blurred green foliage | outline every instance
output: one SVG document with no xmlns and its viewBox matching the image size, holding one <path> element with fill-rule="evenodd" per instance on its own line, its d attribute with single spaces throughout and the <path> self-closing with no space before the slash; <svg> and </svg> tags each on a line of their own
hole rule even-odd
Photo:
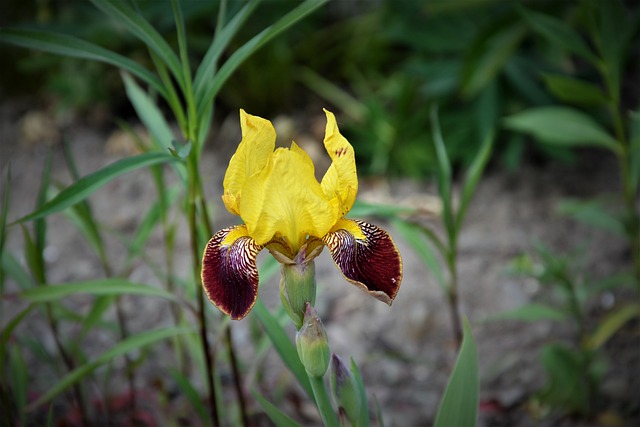
<svg viewBox="0 0 640 427">
<path fill-rule="evenodd" d="M 424 177 L 434 172 L 436 164 L 428 118 L 430 105 L 437 103 L 449 155 L 454 165 L 469 164 L 479 147 L 482 136 L 504 116 L 526 108 L 552 105 L 563 102 L 582 107 L 602 118 L 600 101 L 606 97 L 597 73 L 583 58 L 585 53 L 574 46 L 588 46 L 583 39 L 591 24 L 588 10 L 610 0 L 590 0 L 569 2 L 480 0 L 432 2 L 382 0 L 378 1 L 335 2 L 279 37 L 241 66 L 217 98 L 220 110 L 234 112 L 241 106 L 255 114 L 274 117 L 278 113 L 307 109 L 313 97 L 309 89 L 349 118 L 344 125 L 345 133 L 357 150 L 361 173 Z M 38 71 L 45 88 L 66 108 L 84 108 L 97 103 L 126 104 L 122 89 L 110 90 L 121 84 L 115 71 L 101 64 L 86 67 L 86 62 L 37 54 L 19 57 L 18 68 L 29 76 Z M 83 3 L 43 1 L 33 11 L 36 24 L 81 37 L 137 60 L 144 56 L 140 46 L 118 23 L 103 19 L 96 10 Z M 573 148 L 542 143 L 530 145 L 520 133 L 502 132 L 497 141 L 498 158 L 509 168 L 516 168 L 527 155 L 572 159 Z M 621 38 L 620 79 L 625 107 L 638 98 L 638 88 L 632 77 L 639 64 L 631 61 L 638 48 L 628 43 L 637 36 L 639 9 L 635 1 L 618 4 L 630 23 Z M 184 14 L 194 62 L 204 54 L 210 36 L 215 30 L 216 2 L 184 2 Z M 261 3 L 255 16 L 232 42 L 232 47 L 240 46 L 266 24 L 292 7 L 294 0 L 284 0 Z M 177 45 L 166 3 L 142 0 L 133 2 L 138 12 L 147 18 L 173 46 Z M 559 30 L 552 25 L 550 36 L 557 37 L 558 44 L 548 43 L 535 25 L 538 16 L 548 16 L 564 25 Z M 232 0 L 228 6 L 231 12 L 243 4 Z M 563 41 L 564 30 L 571 32 L 568 45 Z M 7 85 L 5 73 L 2 84 Z"/>
</svg>

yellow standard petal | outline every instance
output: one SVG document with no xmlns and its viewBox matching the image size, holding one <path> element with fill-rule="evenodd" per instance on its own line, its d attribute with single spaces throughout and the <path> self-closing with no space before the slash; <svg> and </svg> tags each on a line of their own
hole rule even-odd
<svg viewBox="0 0 640 427">
<path fill-rule="evenodd" d="M 264 245 L 275 237 L 281 237 L 285 239 L 291 251 L 289 255 L 293 257 L 304 244 L 309 236 L 318 237 L 324 236 L 340 218 L 336 207 L 326 196 L 315 177 L 313 163 L 305 152 L 293 143 L 290 149 L 278 148 L 261 171 L 248 178 L 242 190 L 242 198 L 239 204 L 240 214 L 246 225 L 250 236 L 260 245 Z"/>
<path fill-rule="evenodd" d="M 348 141 L 340 134 L 335 117 L 331 112 L 324 110 L 327 118 L 324 143 L 326 149 L 333 162 L 322 179 L 321 186 L 325 194 L 339 210 L 341 217 L 347 214 L 355 202 L 358 186 L 354 150 Z"/>
<path fill-rule="evenodd" d="M 242 139 L 235 153 L 230 160 L 223 182 L 224 192 L 222 198 L 225 205 L 230 212 L 239 215 L 238 207 L 242 189 L 248 177 L 262 170 L 266 165 L 275 147 L 276 133 L 274 127 L 268 120 L 248 114 L 241 108 L 240 116 Z"/>
</svg>

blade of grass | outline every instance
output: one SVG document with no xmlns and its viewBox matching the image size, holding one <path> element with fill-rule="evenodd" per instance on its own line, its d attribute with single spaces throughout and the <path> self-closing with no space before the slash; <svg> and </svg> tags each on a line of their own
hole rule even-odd
<svg viewBox="0 0 640 427">
<path fill-rule="evenodd" d="M 50 32 L 0 28 L 0 41 L 19 46 L 38 50 L 60 55 L 93 60 L 106 63 L 125 70 L 142 79 L 164 97 L 167 98 L 167 93 L 163 85 L 153 73 L 136 62 L 123 56 L 94 44 L 71 36 Z"/>
<path fill-rule="evenodd" d="M 4 247 L 7 236 L 7 222 L 6 224 L 11 188 L 11 163 L 8 164 L 6 175 L 6 179 L 4 180 L 2 204 L 0 212 L 0 257 L 4 258 Z M 0 294 L 4 294 L 5 271 L 2 265 L 0 265 Z M 0 300 L 0 312 L 2 305 L 2 300 Z"/>
<path fill-rule="evenodd" d="M 452 207 L 452 194 L 451 196 L 452 176 L 451 165 L 442 136 L 438 116 L 438 108 L 434 104 L 431 109 L 430 115 L 432 131 L 432 136 L 436 152 L 437 162 L 438 166 L 436 171 L 438 187 L 443 206 L 443 219 L 449 240 L 450 244 L 455 241 L 454 215 Z"/>
<path fill-rule="evenodd" d="M 121 72 L 121 77 L 124 83 L 127 95 L 139 118 L 149 131 L 153 137 L 156 147 L 160 149 L 165 150 L 173 146 L 171 143 L 175 136 L 172 131 L 157 105 L 142 89 L 128 73 Z"/>
<path fill-rule="evenodd" d="M 86 198 L 101 187 L 117 177 L 134 170 L 155 164 L 165 163 L 177 161 L 175 157 L 162 153 L 147 153 L 120 160 L 108 166 L 82 178 L 63 190 L 58 195 L 41 206 L 31 213 L 17 220 L 16 222 L 23 222 L 35 220 L 63 210 Z"/>
<path fill-rule="evenodd" d="M 132 351 L 175 336 L 196 333 L 192 328 L 182 328 L 173 327 L 143 332 L 139 334 L 130 336 L 126 339 L 116 344 L 93 361 L 83 365 L 77 368 L 60 380 L 50 389 L 27 407 L 27 410 L 32 410 L 48 402 L 85 377 L 99 367 L 111 361 L 115 358 L 126 354 Z"/>
<path fill-rule="evenodd" d="M 6 375 L 7 371 L 5 368 L 6 355 L 7 347 L 8 342 L 14 330 L 22 321 L 33 309 L 36 305 L 31 304 L 24 309 L 19 313 L 4 326 L 0 335 L 0 374 L 3 380 L 2 383 L 6 385 Z"/>
<path fill-rule="evenodd" d="M 182 393 L 193 406 L 195 410 L 200 417 L 203 423 L 202 425 L 212 425 L 212 421 L 209 413 L 205 407 L 198 392 L 196 391 L 188 377 L 187 377 L 177 370 L 171 367 L 168 372 L 178 386 Z"/>
<path fill-rule="evenodd" d="M 494 131 L 492 130 L 487 133 L 481 146 L 467 172 L 463 186 L 460 204 L 456 216 L 456 229 L 460 230 L 470 202 L 484 169 L 490 158 L 492 150 L 494 138 Z"/>
<path fill-rule="evenodd" d="M 296 348 L 280 324 L 264 305 L 259 298 L 255 304 L 251 312 L 263 327 L 270 339 L 281 359 L 285 365 L 295 377 L 311 399 L 315 401 L 313 391 L 306 372 L 298 356 Z"/>
<path fill-rule="evenodd" d="M 220 69 L 207 87 L 197 106 L 197 111 L 198 117 L 202 117 L 207 105 L 211 103 L 223 85 L 236 69 L 250 56 L 261 47 L 278 35 L 329 1 L 327 0 L 306 0 L 275 23 L 258 34 L 233 53 Z"/>
<path fill-rule="evenodd" d="M 33 280 L 25 269 L 12 253 L 6 251 L 1 253 L 1 263 L 0 267 L 7 276 L 12 278 L 22 289 L 29 289 L 35 285 Z"/>
<path fill-rule="evenodd" d="M 287 427 L 300 427 L 300 424 L 299 424 L 283 412 L 277 407 L 266 399 L 259 393 L 255 390 L 252 390 L 251 393 L 258 402 L 265 412 L 269 418 L 276 426 Z"/>
<path fill-rule="evenodd" d="M 478 407 L 479 391 L 478 363 L 476 346 L 468 320 L 464 318 L 464 332 L 462 344 L 452 373 L 438 410 L 434 427 L 446 427 L 450 426 L 467 427 L 472 427 L 476 425 Z"/>
<path fill-rule="evenodd" d="M 177 296 L 162 289 L 142 284 L 131 282 L 124 279 L 115 278 L 111 279 L 100 279 L 77 282 L 58 284 L 49 284 L 45 287 L 39 287 L 26 290 L 21 293 L 21 297 L 32 303 L 37 303 L 53 301 L 73 295 L 78 294 L 105 295 L 115 296 L 125 294 L 143 296 L 152 296 L 166 299 L 174 301 L 179 301 Z"/>
<path fill-rule="evenodd" d="M 432 249 L 423 237 L 425 228 L 407 221 L 401 220 L 394 220 L 392 223 L 397 231 L 401 234 L 404 239 L 416 252 L 420 257 L 425 265 L 434 276 L 437 282 L 445 294 L 448 288 L 444 278 L 441 266 Z M 431 233 L 433 237 L 440 245 L 434 244 L 440 251 L 443 258 L 446 257 L 446 250 L 435 234 Z"/>
<path fill-rule="evenodd" d="M 196 105 L 199 105 L 205 92 L 205 87 L 210 84 L 216 70 L 218 61 L 224 51 L 232 39 L 256 8 L 261 0 L 252 0 L 246 3 L 241 10 L 221 29 L 223 17 L 220 15 L 214 37 L 201 63 L 197 69 L 194 80 L 194 92 L 196 99 Z M 224 13 L 223 5 L 221 2 L 221 9 L 220 13 Z"/>
<path fill-rule="evenodd" d="M 181 65 L 178 57 L 169 45 L 148 21 L 143 17 L 134 11 L 126 2 L 110 0 L 90 0 L 93 4 L 107 15 L 123 25 L 134 35 L 142 41 L 147 47 L 155 52 L 167 66 L 172 73 L 181 88 L 185 91 L 185 79 L 189 77 L 183 74 Z"/>
</svg>

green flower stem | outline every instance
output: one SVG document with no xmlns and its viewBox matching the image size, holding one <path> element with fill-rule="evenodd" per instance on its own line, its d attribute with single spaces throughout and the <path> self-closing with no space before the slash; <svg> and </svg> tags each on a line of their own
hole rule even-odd
<svg viewBox="0 0 640 427">
<path fill-rule="evenodd" d="M 198 243 L 197 216 L 198 185 L 198 172 L 197 161 L 193 151 L 187 160 L 188 164 L 189 186 L 188 215 L 193 265 L 194 283 L 197 302 L 197 317 L 200 334 L 200 338 L 205 362 L 206 376 L 205 374 L 208 391 L 208 397 L 211 414 L 212 424 L 217 427 L 221 424 L 218 415 L 216 395 L 214 384 L 214 379 L 215 369 L 212 350 L 208 338 L 205 314 L 205 307 L 200 275 L 201 271 L 201 256 L 200 247 Z"/>
<path fill-rule="evenodd" d="M 339 422 L 331 404 L 329 396 L 327 392 L 323 377 L 319 377 L 308 375 L 318 408 L 325 427 L 339 427 Z"/>
</svg>

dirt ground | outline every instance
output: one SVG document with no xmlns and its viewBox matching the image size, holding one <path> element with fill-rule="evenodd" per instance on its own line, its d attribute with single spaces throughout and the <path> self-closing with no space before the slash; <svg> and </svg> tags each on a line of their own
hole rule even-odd
<svg viewBox="0 0 640 427">
<path fill-rule="evenodd" d="M 582 247 L 586 260 L 583 275 L 601 278 L 631 264 L 625 241 L 558 215 L 555 207 L 564 198 L 591 198 L 616 194 L 619 190 L 616 160 L 602 152 L 583 152 L 575 165 L 546 161 L 536 165 L 525 164 L 513 173 L 492 166 L 479 185 L 460 238 L 459 273 L 462 312 L 470 319 L 477 342 L 482 380 L 480 426 L 598 425 L 600 421 L 586 421 L 566 417 L 535 420 L 527 408 L 528 398 L 544 384 L 544 373 L 539 363 L 539 351 L 546 342 L 571 342 L 572 327 L 546 322 L 484 321 L 488 317 L 539 298 L 543 290 L 532 280 L 507 274 L 507 263 L 539 241 L 560 253 Z M 423 263 L 392 227 L 377 218 L 366 218 L 390 231 L 403 256 L 404 281 L 391 308 L 365 295 L 342 278 L 325 251 L 317 262 L 318 288 L 317 309 L 329 334 L 331 350 L 346 359 L 353 356 L 361 369 L 372 407 L 378 401 L 387 426 L 430 426 L 455 357 L 449 314 L 441 289 Z M 43 164 L 50 147 L 43 143 L 30 144 L 21 127 L 26 109 L 6 104 L 2 106 L 0 166 L 3 179 L 11 163 L 10 221 L 33 210 Z M 156 196 L 151 174 L 139 170 L 114 181 L 95 193 L 90 200 L 98 219 L 106 227 L 109 256 L 115 267 L 122 264 L 124 253 L 117 236 L 130 236 Z M 623 425 L 640 425 L 640 332 L 638 321 L 628 325 L 605 348 L 610 367 L 603 386 L 602 407 L 621 416 Z M 103 277 L 98 260 L 65 215 L 57 214 L 49 217 L 46 254 L 49 282 L 56 283 Z M 229 158 L 240 138 L 237 117 L 232 115 L 220 128 L 202 161 L 202 174 L 213 209 L 215 229 L 235 223 L 220 201 L 223 174 Z M 65 131 L 82 176 L 125 156 L 128 145 L 115 143 L 113 128 L 89 126 L 84 120 Z M 403 180 L 389 182 L 362 178 L 359 199 L 398 204 L 432 204 L 436 194 L 434 185 Z M 273 351 L 256 367 L 250 319 L 232 324 L 241 362 L 250 374 L 261 369 L 260 388 L 265 394 L 282 387 L 288 378 Z M 172 324 L 167 304 L 151 298 L 127 297 L 122 299 L 131 333 Z M 138 387 L 153 390 L 158 380 L 172 381 L 164 372 L 173 361 L 164 359 L 158 345 L 136 379 Z M 179 275 L 186 277 L 190 271 L 188 233 L 182 223 L 177 234 L 175 266 Z M 17 331 L 41 341 L 47 349 L 53 349 L 53 342 L 43 325 L 43 316 L 32 315 Z M 114 343 L 114 332 L 105 329 L 88 337 L 83 347 L 90 357 L 99 354 Z M 29 366 L 33 390 L 48 390 L 58 374 L 40 364 Z M 69 183 L 58 135 L 52 135 L 54 182 Z M 306 405 L 296 406 L 295 389 L 285 400 L 285 410 L 312 425 L 319 420 Z M 638 296 L 615 293 L 589 307 L 594 322 L 622 299 Z M 139 262 L 128 277 L 133 281 L 161 286 L 150 268 Z M 279 306 L 277 281 L 272 278 L 259 292 L 270 309 Z M 22 260 L 23 238 L 18 226 L 10 230 L 7 249 Z M 155 233 L 148 244 L 147 256 L 162 263 L 162 235 Z M 78 297 L 68 303 L 80 313 L 89 308 L 90 297 Z M 3 326 L 23 304 L 3 304 Z M 111 381 L 116 390 L 124 380 L 124 375 Z M 7 282 L 7 292 L 16 291 L 15 283 Z M 65 331 L 72 334 L 78 327 L 67 325 Z M 434 217 L 422 221 L 437 227 Z M 313 142 L 314 134 L 299 137 Z M 219 369 L 229 370 L 223 360 Z"/>
</svg>

